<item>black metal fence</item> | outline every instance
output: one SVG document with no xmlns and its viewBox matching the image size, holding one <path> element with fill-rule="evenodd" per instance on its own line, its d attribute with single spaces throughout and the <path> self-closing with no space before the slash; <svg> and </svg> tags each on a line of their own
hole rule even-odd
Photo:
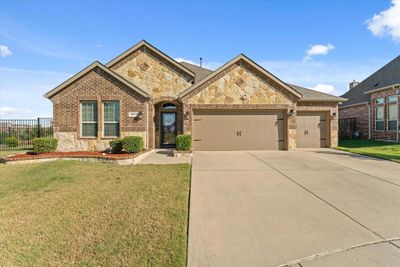
<svg viewBox="0 0 400 267">
<path fill-rule="evenodd" d="M 33 145 L 33 139 L 39 137 L 53 137 L 53 122 L 52 118 L 39 118 L 35 119 L 0 119 L 0 150 L 10 150 L 27 149 L 31 149 Z"/>
</svg>

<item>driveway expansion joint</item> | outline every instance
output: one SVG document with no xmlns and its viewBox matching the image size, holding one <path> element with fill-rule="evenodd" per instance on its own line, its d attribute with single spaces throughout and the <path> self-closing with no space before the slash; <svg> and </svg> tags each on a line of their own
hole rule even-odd
<svg viewBox="0 0 400 267">
<path fill-rule="evenodd" d="M 330 163 L 341 167 L 345 169 L 351 170 L 358 173 L 368 176 L 368 177 L 376 179 L 383 182 L 388 183 L 395 186 L 400 187 L 400 184 L 395 183 L 387 180 L 383 178 L 378 177 L 365 172 L 363 172 L 359 170 L 351 168 L 352 167 L 345 166 L 334 161 L 329 160 L 314 156 L 312 153 L 310 153 L 311 157 L 316 158 L 320 160 L 325 161 Z M 372 158 L 370 157 L 364 156 L 367 158 Z M 350 153 L 352 152 L 347 152 Z M 372 159 L 374 159 L 373 157 Z"/>
<path fill-rule="evenodd" d="M 284 264 L 277 266 L 280 267 L 288 267 L 297 265 L 302 266 L 301 263 L 302 263 L 314 260 L 320 258 L 347 251 L 363 247 L 375 245 L 384 243 L 388 243 L 393 244 L 392 242 L 396 241 L 400 241 L 400 237 L 396 237 L 394 238 L 386 239 L 369 242 L 355 245 L 347 248 L 334 250 L 330 251 L 326 251 L 318 254 L 313 255 Z"/>
</svg>

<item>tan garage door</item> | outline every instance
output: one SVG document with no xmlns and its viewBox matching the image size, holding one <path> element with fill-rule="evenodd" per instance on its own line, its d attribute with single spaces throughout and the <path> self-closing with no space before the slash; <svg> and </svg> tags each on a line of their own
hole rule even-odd
<svg viewBox="0 0 400 267">
<path fill-rule="evenodd" d="M 194 110 L 194 125 L 193 132 L 194 150 L 213 150 L 217 151 L 232 150 L 271 150 L 284 149 L 285 145 L 285 126 L 283 112 L 275 111 L 216 111 Z"/>
<path fill-rule="evenodd" d="M 326 147 L 327 143 L 326 135 L 327 123 L 326 116 L 324 112 L 297 112 L 297 148 L 315 148 Z"/>
</svg>

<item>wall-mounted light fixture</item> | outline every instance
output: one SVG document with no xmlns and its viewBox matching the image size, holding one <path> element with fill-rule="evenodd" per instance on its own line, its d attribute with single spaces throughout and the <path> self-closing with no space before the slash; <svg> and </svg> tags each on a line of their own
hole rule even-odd
<svg viewBox="0 0 400 267">
<path fill-rule="evenodd" d="M 187 110 L 184 114 L 184 119 L 187 120 L 188 120 L 190 116 L 190 112 L 188 111 Z"/>
</svg>

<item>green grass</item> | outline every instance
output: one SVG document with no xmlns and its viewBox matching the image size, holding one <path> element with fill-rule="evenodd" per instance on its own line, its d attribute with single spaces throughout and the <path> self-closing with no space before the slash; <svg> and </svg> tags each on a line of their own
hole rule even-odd
<svg viewBox="0 0 400 267">
<path fill-rule="evenodd" d="M 29 151 L 33 151 L 31 150 L 0 150 L 0 158 L 5 157 L 12 154 L 16 154 L 25 153 Z"/>
<path fill-rule="evenodd" d="M 379 141 L 365 140 L 340 140 L 338 149 L 358 154 L 370 156 L 390 160 L 400 162 L 400 144 L 396 143 L 392 143 Z"/>
<path fill-rule="evenodd" d="M 188 202 L 190 167 L 188 164 L 174 165 L 149 165 L 121 166 L 106 164 L 69 161 L 57 161 L 45 163 L 21 165 L 0 165 L 0 266 L 116 266 L 185 266 L 186 257 Z"/>
</svg>

